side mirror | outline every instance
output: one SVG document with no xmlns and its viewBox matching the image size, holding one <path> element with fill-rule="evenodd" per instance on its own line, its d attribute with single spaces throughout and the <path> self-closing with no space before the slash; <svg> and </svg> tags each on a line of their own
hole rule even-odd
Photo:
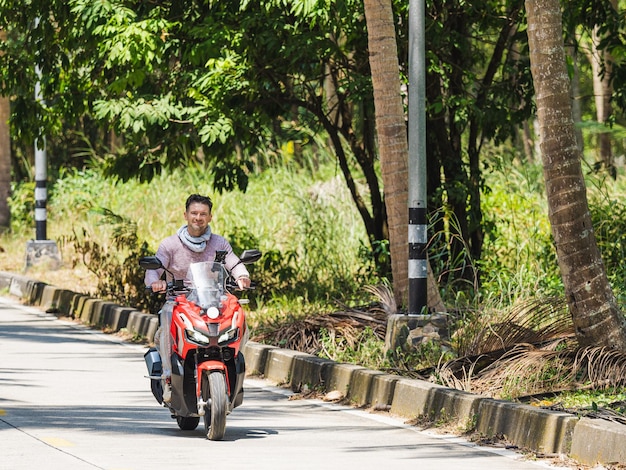
<svg viewBox="0 0 626 470">
<path fill-rule="evenodd" d="M 140 267 L 144 269 L 150 270 L 154 270 L 163 268 L 163 265 L 161 261 L 155 256 L 147 256 L 149 257 L 144 257 L 140 258 L 139 263 Z"/>
<path fill-rule="evenodd" d="M 260 259 L 262 255 L 261 251 L 260 251 L 256 249 L 249 249 L 251 250 L 246 250 L 241 254 L 240 258 L 243 264 L 250 264 L 254 263 Z"/>
</svg>

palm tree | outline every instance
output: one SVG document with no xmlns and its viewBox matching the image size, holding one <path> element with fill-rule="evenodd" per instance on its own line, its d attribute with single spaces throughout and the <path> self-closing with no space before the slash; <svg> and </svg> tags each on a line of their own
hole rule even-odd
<svg viewBox="0 0 626 470">
<path fill-rule="evenodd" d="M 562 16 L 559 0 L 526 0 L 531 69 L 535 88 L 541 147 L 550 221 L 566 298 L 580 346 L 604 346 L 626 351 L 626 320 L 618 307 L 607 277 L 597 244 L 591 221 L 581 163 L 581 153 L 577 145 L 570 98 L 570 83 L 566 67 L 563 37 Z"/>
</svg>

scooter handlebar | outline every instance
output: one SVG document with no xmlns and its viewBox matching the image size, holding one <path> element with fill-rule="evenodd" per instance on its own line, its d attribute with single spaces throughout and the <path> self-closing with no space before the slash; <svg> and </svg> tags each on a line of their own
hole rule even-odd
<svg viewBox="0 0 626 470">
<path fill-rule="evenodd" d="M 250 286 L 247 288 L 241 289 L 235 280 L 228 280 L 226 283 L 226 289 L 230 291 L 232 290 L 239 291 L 243 291 L 254 290 L 256 287 L 256 283 L 253 281 L 251 281 Z"/>
</svg>

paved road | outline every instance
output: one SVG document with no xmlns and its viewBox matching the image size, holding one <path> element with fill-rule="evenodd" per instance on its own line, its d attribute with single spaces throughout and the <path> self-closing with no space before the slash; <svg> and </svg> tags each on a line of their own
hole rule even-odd
<svg viewBox="0 0 626 470">
<path fill-rule="evenodd" d="M 177 468 L 188 470 L 218 468 L 247 469 L 381 469 L 399 466 L 423 470 L 476 469 L 536 470 L 547 465 L 522 460 L 514 453 L 477 447 L 459 439 L 432 435 L 404 425 L 401 421 L 319 401 L 289 399 L 290 393 L 258 379 L 247 379 L 245 402 L 228 417 L 225 440 L 218 442 L 206 441 L 200 425 L 196 431 L 181 432 L 166 410 L 158 405 L 151 396 L 143 358 L 145 347 L 133 345 L 19 304 L 14 300 L 0 297 L 0 469 L 81 470 L 85 469 L 130 470 Z"/>
</svg>

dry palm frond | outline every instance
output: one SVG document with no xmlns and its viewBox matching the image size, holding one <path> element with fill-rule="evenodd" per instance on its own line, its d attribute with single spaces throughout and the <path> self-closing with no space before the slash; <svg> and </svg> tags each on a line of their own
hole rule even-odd
<svg viewBox="0 0 626 470">
<path fill-rule="evenodd" d="M 477 356 L 472 362 L 467 358 L 457 359 L 446 363 L 437 370 L 437 376 L 442 384 L 454 388 L 499 398 L 505 397 L 517 398 L 582 388 L 591 389 L 626 386 L 626 353 L 606 348 L 595 347 L 579 349 L 575 341 L 555 339 L 552 343 L 542 344 L 540 348 L 527 344 L 520 344 L 508 350 L 498 358 L 489 355 Z"/>
<path fill-rule="evenodd" d="M 573 368 L 582 378 L 585 382 L 589 382 L 595 387 L 622 386 L 626 385 L 626 353 L 617 350 L 601 347 L 589 347 L 578 350 L 573 364 Z"/>
<path fill-rule="evenodd" d="M 386 282 L 375 286 L 370 285 L 364 286 L 364 290 L 372 294 L 376 298 L 377 298 L 380 304 L 380 310 L 388 316 L 391 315 L 396 314 L 398 310 L 393 290 L 387 281 Z"/>
<path fill-rule="evenodd" d="M 309 317 L 285 325 L 278 328 L 271 328 L 265 333 L 258 333 L 252 338 L 256 341 L 280 345 L 287 348 L 312 354 L 318 354 L 321 350 L 320 332 L 325 329 L 332 338 L 339 337 L 343 338 L 348 347 L 354 347 L 359 341 L 361 332 L 366 328 L 370 328 L 377 338 L 384 340 L 387 326 L 388 304 L 376 303 L 359 308 L 352 308 L 338 302 L 341 309 L 332 313 Z"/>
<path fill-rule="evenodd" d="M 332 338 L 342 337 L 349 347 L 354 347 L 358 342 L 362 331 L 369 327 L 379 339 L 384 340 L 386 332 L 388 315 L 395 313 L 396 304 L 391 287 L 387 283 L 377 286 L 367 286 L 363 289 L 375 296 L 378 301 L 359 308 L 350 307 L 337 301 L 340 309 L 329 314 L 308 317 L 283 326 L 279 328 L 273 328 L 268 332 L 255 335 L 254 339 L 257 341 L 280 345 L 287 348 L 313 354 L 318 354 L 321 350 L 320 332 L 325 329 Z"/>
<path fill-rule="evenodd" d="M 455 363 L 459 360 L 447 362 L 437 371 L 441 382 L 448 386 L 494 397 L 515 397 L 523 395 L 534 394 L 557 388 L 562 388 L 565 384 L 569 384 L 574 380 L 575 375 L 571 365 L 574 355 L 568 347 L 563 348 L 563 340 L 556 340 L 539 348 L 529 344 L 517 344 L 497 358 L 482 356 L 483 364 L 478 367 L 479 361 L 469 362 L 459 369 Z"/>
<path fill-rule="evenodd" d="M 456 377 L 467 377 L 470 370 L 475 375 L 502 357 L 508 357 L 512 349 L 516 348 L 521 344 L 531 344 L 534 348 L 548 351 L 557 347 L 564 348 L 566 342 L 572 341 L 574 337 L 573 326 L 565 304 L 563 300 L 554 298 L 535 300 L 516 306 L 502 318 L 496 321 L 488 322 L 489 318 L 472 323 L 471 328 L 465 328 L 457 331 L 456 336 L 464 335 L 466 341 L 458 349 L 459 358 L 445 364 L 446 374 L 452 374 Z"/>
<path fill-rule="evenodd" d="M 626 426 L 626 417 L 622 412 L 612 409 L 613 406 L 623 405 L 623 402 L 609 403 L 606 407 L 600 407 L 596 405 L 586 407 L 570 408 L 564 407 L 562 403 L 557 403 L 541 407 L 546 409 L 574 414 L 578 416 L 598 419 L 602 419 L 615 422 Z"/>
<path fill-rule="evenodd" d="M 516 306 L 503 318 L 496 322 L 489 321 L 489 317 L 474 325 L 475 333 L 473 340 L 459 350 L 459 354 L 465 356 L 472 356 L 500 350 L 504 351 L 517 344 L 524 343 L 535 344 L 549 342 L 553 339 L 564 337 L 574 337 L 574 332 L 572 322 L 563 298 L 549 298 L 530 301 Z M 464 334 L 471 333 L 464 329 L 456 334 Z"/>
<path fill-rule="evenodd" d="M 475 322 L 471 331 L 465 329 L 456 334 L 474 335 L 459 352 L 465 355 L 439 366 L 435 374 L 444 385 L 496 397 L 514 397 L 570 387 L 579 377 L 580 373 L 574 366 L 577 348 L 572 322 L 565 301 L 559 298 L 535 300 L 518 305 L 496 321 Z"/>
</svg>

